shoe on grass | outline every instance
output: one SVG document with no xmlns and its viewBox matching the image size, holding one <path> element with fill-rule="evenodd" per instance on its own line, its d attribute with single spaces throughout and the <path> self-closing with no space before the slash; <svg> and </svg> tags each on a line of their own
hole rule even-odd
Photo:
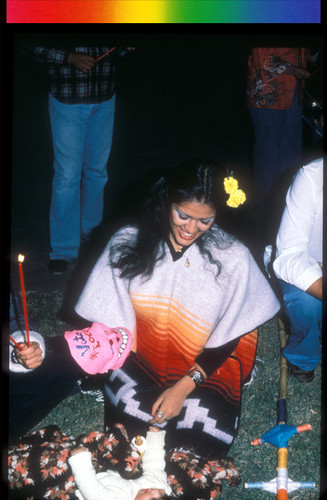
<svg viewBox="0 0 327 500">
<path fill-rule="evenodd" d="M 302 369 L 295 365 L 290 363 L 290 367 L 293 375 L 299 382 L 303 382 L 307 383 L 312 381 L 314 378 L 314 370 L 308 371 Z"/>
<path fill-rule="evenodd" d="M 68 261 L 61 259 L 54 259 L 49 261 L 48 269 L 51 274 L 58 275 L 63 274 L 67 269 L 68 265 Z"/>
</svg>

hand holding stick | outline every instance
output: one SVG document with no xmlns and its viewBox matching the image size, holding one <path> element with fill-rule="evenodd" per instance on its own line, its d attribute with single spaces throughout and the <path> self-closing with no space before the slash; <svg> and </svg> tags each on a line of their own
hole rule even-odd
<svg viewBox="0 0 327 500">
<path fill-rule="evenodd" d="M 24 255 L 19 254 L 18 258 L 19 264 L 19 268 L 21 287 L 22 294 L 23 310 L 24 312 L 25 324 L 26 337 L 28 348 L 30 345 L 29 330 L 28 319 L 26 301 L 26 297 L 24 281 L 23 270 L 22 264 L 24 260 Z"/>
</svg>

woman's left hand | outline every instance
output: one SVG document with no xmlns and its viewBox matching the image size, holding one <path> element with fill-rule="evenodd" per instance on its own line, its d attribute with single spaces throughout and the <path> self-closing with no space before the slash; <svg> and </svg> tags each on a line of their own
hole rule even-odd
<svg viewBox="0 0 327 500">
<path fill-rule="evenodd" d="M 184 376 L 171 387 L 165 390 L 154 403 L 151 414 L 154 417 L 148 422 L 151 424 L 160 424 L 176 416 L 180 413 L 186 398 L 192 391 L 195 387 L 195 384 L 189 376 Z"/>
</svg>

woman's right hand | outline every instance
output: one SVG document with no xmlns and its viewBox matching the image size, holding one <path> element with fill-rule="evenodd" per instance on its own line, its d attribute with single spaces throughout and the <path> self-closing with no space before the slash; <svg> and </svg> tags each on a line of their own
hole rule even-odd
<svg viewBox="0 0 327 500">
<path fill-rule="evenodd" d="M 189 376 L 184 376 L 173 385 L 165 390 L 157 399 L 153 405 L 151 413 L 153 419 L 149 420 L 149 424 L 160 424 L 176 416 L 181 412 L 184 402 L 187 397 L 195 388 L 195 384 Z"/>
<path fill-rule="evenodd" d="M 42 362 L 42 351 L 38 342 L 31 342 L 29 348 L 26 343 L 19 343 L 23 350 L 19 350 L 19 349 L 15 347 L 14 350 L 17 361 L 23 366 L 28 369 L 34 369 L 40 366 Z"/>
</svg>

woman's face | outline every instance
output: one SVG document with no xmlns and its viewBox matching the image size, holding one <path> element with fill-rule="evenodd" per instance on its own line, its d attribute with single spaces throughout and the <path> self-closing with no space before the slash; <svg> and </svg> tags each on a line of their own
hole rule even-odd
<svg viewBox="0 0 327 500">
<path fill-rule="evenodd" d="M 176 203 L 172 203 L 170 211 L 170 238 L 176 250 L 176 246 L 188 246 L 192 243 L 212 226 L 215 220 L 216 210 L 210 205 L 194 201 L 186 201 L 179 204 Z"/>
</svg>

